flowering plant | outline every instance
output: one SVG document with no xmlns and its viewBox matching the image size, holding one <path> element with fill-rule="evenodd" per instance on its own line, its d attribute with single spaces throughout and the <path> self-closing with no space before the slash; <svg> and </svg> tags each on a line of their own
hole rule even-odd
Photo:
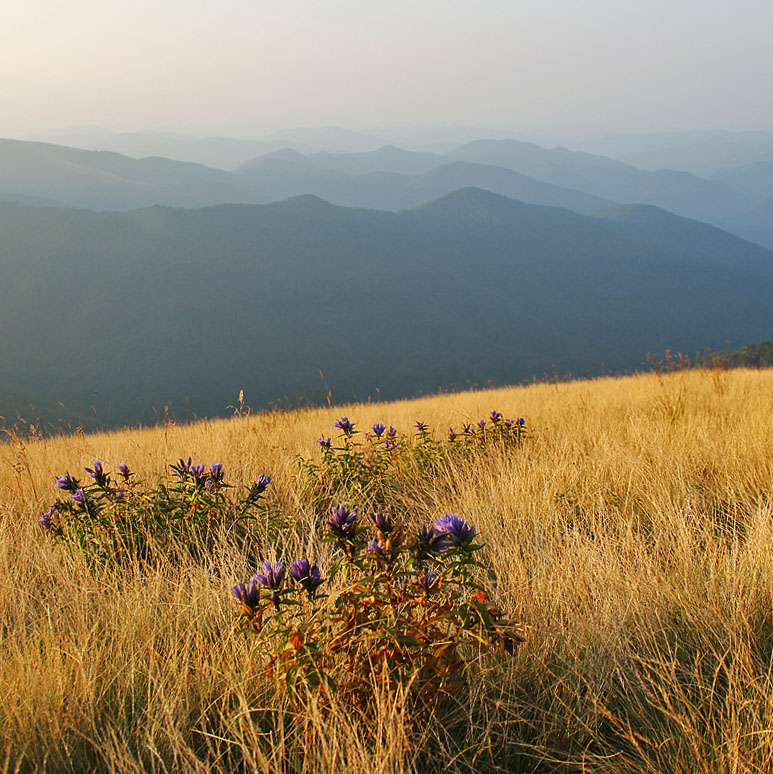
<svg viewBox="0 0 773 774">
<path fill-rule="evenodd" d="M 146 559 L 157 549 L 167 554 L 205 551 L 216 535 L 226 529 L 243 537 L 265 509 L 264 494 L 271 481 L 270 476 L 262 475 L 240 496 L 231 495 L 232 487 L 225 482 L 222 463 L 196 464 L 189 458 L 169 466 L 173 474 L 170 480 L 158 480 L 153 486 L 144 486 L 125 463 L 117 464 L 115 480 L 99 459 L 85 469 L 91 480 L 83 483 L 68 472 L 56 478 L 55 487 L 68 498 L 58 500 L 37 519 L 41 527 L 55 540 L 80 547 L 89 558 L 121 559 L 130 557 Z"/>
<path fill-rule="evenodd" d="M 362 519 L 358 510 L 342 503 L 330 511 L 326 540 L 334 545 L 335 560 L 324 570 L 305 556 L 292 562 L 288 574 L 282 561 L 263 563 L 262 571 L 231 589 L 241 606 L 242 627 L 259 639 L 259 652 L 266 654 L 266 671 L 283 684 L 292 698 L 300 699 L 310 690 L 331 698 L 334 693 L 354 707 L 366 708 L 378 686 L 391 692 L 399 686 L 421 700 L 436 704 L 453 693 L 464 679 L 464 667 L 478 651 L 496 648 L 512 656 L 522 639 L 516 628 L 490 600 L 488 590 L 476 580 L 481 568 L 474 555 L 483 547 L 475 542 L 478 530 L 457 514 L 447 514 L 412 534 L 381 507 Z"/>
<path fill-rule="evenodd" d="M 428 424 L 417 420 L 412 434 L 402 434 L 394 427 L 378 422 L 362 433 L 348 417 L 342 416 L 333 423 L 340 432 L 336 439 L 323 435 L 316 439 L 321 451 L 321 461 L 301 460 L 301 468 L 312 485 L 318 512 L 323 513 L 336 501 L 356 501 L 373 508 L 398 501 L 401 493 L 411 489 L 418 479 L 434 474 L 451 458 L 469 457 L 496 448 L 516 448 L 524 441 L 527 432 L 524 418 L 505 419 L 500 411 L 493 410 L 488 417 L 476 423 L 464 423 L 459 433 L 450 426 L 444 439 L 434 439 Z"/>
</svg>

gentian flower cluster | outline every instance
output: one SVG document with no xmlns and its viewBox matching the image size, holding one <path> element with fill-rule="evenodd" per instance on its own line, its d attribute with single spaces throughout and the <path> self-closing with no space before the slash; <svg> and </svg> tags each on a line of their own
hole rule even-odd
<svg viewBox="0 0 773 774">
<path fill-rule="evenodd" d="M 260 603 L 260 586 L 257 577 L 255 575 L 245 583 L 240 583 L 231 587 L 231 591 L 236 598 L 243 606 L 248 614 L 252 614 L 258 607 Z"/>
<path fill-rule="evenodd" d="M 435 539 L 435 550 L 444 551 L 452 547 L 459 548 L 471 544 L 477 529 L 456 514 L 445 514 L 432 525 L 432 533 Z"/>
<path fill-rule="evenodd" d="M 97 485 L 104 488 L 110 485 L 110 477 L 105 473 L 102 462 L 102 461 L 98 459 L 93 462 L 94 468 L 85 468 L 85 470 L 95 481 Z"/>
<path fill-rule="evenodd" d="M 287 687 L 291 699 L 305 700 L 311 690 L 335 691 L 338 699 L 359 709 L 371 705 L 374 683 L 419 693 L 424 700 L 437 701 L 439 697 L 450 697 L 462 684 L 465 662 L 463 646 L 468 637 L 512 655 L 522 637 L 499 609 L 490 603 L 487 591 L 472 579 L 473 553 L 482 547 L 471 544 L 477 529 L 457 514 L 445 514 L 423 528 L 413 543 L 403 544 L 404 529 L 384 506 L 368 512 L 368 523 L 376 537 L 366 536 L 358 521 L 359 509 L 341 504 L 332 509 L 328 523 L 329 537 L 345 555 L 345 560 L 337 559 L 330 569 L 331 592 L 319 596 L 316 592 L 323 582 L 321 569 L 304 556 L 291 562 L 288 574 L 295 584 L 288 587 L 282 562 L 264 562 L 262 570 L 246 583 L 233 586 L 231 592 L 241 604 L 245 629 L 262 638 L 256 651 L 268 657 L 267 669 Z M 261 599 L 261 588 L 269 590 L 271 601 Z M 340 572 L 342 582 L 334 583 Z"/>
<path fill-rule="evenodd" d="M 342 431 L 345 436 L 349 437 L 353 435 L 355 431 L 354 425 L 350 421 L 346 416 L 342 416 L 334 422 L 334 426 Z"/>
<path fill-rule="evenodd" d="M 222 463 L 196 464 L 189 457 L 169 466 L 177 483 L 160 481 L 153 487 L 146 488 L 134 479 L 134 474 L 125 462 L 116 465 L 116 481 L 112 480 L 103 461 L 98 459 L 85 469 L 92 481 L 82 483 L 68 472 L 55 478 L 55 489 L 70 495 L 68 499 L 59 501 L 38 517 L 38 523 L 54 540 L 63 542 L 83 552 L 88 558 L 121 562 L 133 558 L 144 561 L 155 551 L 179 553 L 182 549 L 201 556 L 203 548 L 223 539 L 223 526 L 228 525 L 229 539 L 243 539 L 247 530 L 255 529 L 257 512 L 260 508 L 262 529 L 274 529 L 276 524 L 269 504 L 260 501 L 271 480 L 270 476 L 262 475 L 240 498 L 228 496 L 229 486 L 224 483 L 224 467 Z"/>
<path fill-rule="evenodd" d="M 283 561 L 265 561 L 262 565 L 262 572 L 257 573 L 247 581 L 231 586 L 231 592 L 242 605 L 245 614 L 259 628 L 261 624 L 263 611 L 261 607 L 261 588 L 265 588 L 269 593 L 270 604 L 276 611 L 280 611 L 282 606 L 282 594 L 286 575 Z M 305 556 L 291 563 L 289 575 L 298 585 L 306 591 L 310 599 L 314 598 L 317 589 L 324 582 L 317 564 L 311 564 Z"/>
<path fill-rule="evenodd" d="M 323 581 L 320 570 L 316 564 L 311 564 L 307 557 L 303 557 L 292 562 L 290 572 L 291 577 L 306 590 L 311 598 Z"/>
<path fill-rule="evenodd" d="M 489 415 L 488 420 L 484 418 L 477 421 L 474 426 L 470 423 L 463 423 L 462 435 L 468 439 L 472 438 L 485 442 L 520 442 L 524 434 L 525 421 L 522 417 L 517 419 L 505 419 L 500 411 L 492 410 Z M 449 441 L 453 442 L 460 436 L 455 431 L 453 427 L 449 427 Z"/>
<path fill-rule="evenodd" d="M 80 485 L 77 479 L 76 479 L 67 472 L 62 476 L 57 477 L 55 485 L 57 489 L 73 493 L 80 488 Z"/>
<path fill-rule="evenodd" d="M 213 463 L 208 466 L 204 463 L 194 464 L 190 455 L 186 460 L 180 459 L 176 465 L 170 465 L 180 482 L 192 486 L 194 490 L 210 489 L 214 486 L 223 485 L 224 481 L 223 463 Z"/>
<path fill-rule="evenodd" d="M 265 587 L 271 591 L 271 600 L 275 608 L 279 610 L 280 602 L 280 598 L 279 594 L 283 585 L 285 574 L 284 568 L 282 562 L 273 563 L 266 561 L 263 565 L 263 573 L 256 574 L 255 578 L 261 586 Z"/>
<path fill-rule="evenodd" d="M 355 536 L 356 530 L 356 522 L 358 514 L 358 507 L 350 511 L 345 504 L 339 504 L 339 506 L 332 509 L 330 518 L 328 525 L 333 535 L 340 539 L 349 539 Z"/>
<path fill-rule="evenodd" d="M 258 477 L 257 481 L 250 486 L 248 494 L 248 500 L 252 503 L 257 503 L 263 496 L 263 494 L 272 480 L 271 476 L 260 474 Z"/>
<path fill-rule="evenodd" d="M 52 506 L 38 518 L 38 522 L 44 530 L 49 531 L 53 530 L 53 526 L 52 518 L 56 513 L 56 506 Z"/>
</svg>

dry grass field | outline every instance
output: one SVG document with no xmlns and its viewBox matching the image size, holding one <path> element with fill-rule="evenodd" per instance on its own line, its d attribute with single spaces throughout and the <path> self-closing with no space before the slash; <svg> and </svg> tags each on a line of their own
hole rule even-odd
<svg viewBox="0 0 773 774">
<path fill-rule="evenodd" d="M 335 772 L 339 774 L 456 771 L 730 774 L 773 772 L 773 370 L 696 370 L 438 396 L 420 400 L 263 415 L 111 433 L 8 442 L 0 446 L 0 772 Z M 237 628 L 237 609 L 228 587 L 256 570 L 233 546 L 216 547 L 207 562 L 159 563 L 152 568 L 87 563 L 79 553 L 51 543 L 35 519 L 55 499 L 54 478 L 102 458 L 110 470 L 123 461 L 146 477 L 162 476 L 180 456 L 224 464 L 229 481 L 248 485 L 260 472 L 273 475 L 274 496 L 286 511 L 288 525 L 266 549 L 272 556 L 305 549 L 317 521 L 299 474 L 298 457 L 318 458 L 317 436 L 333 434 L 333 419 L 344 413 L 361 429 L 381 420 L 407 433 L 421 419 L 437 434 L 495 410 L 526 419 L 529 436 L 520 448 L 461 459 L 420 481 L 396 505 L 412 525 L 455 511 L 476 525 L 484 542 L 483 561 L 494 571 L 496 601 L 526 632 L 514 659 L 497 653 L 471 655 L 465 690 L 450 705 L 432 711 L 385 693 L 367 718 L 349 708 L 321 711 L 312 698 L 299 710 L 264 673 L 261 655 Z"/>
</svg>

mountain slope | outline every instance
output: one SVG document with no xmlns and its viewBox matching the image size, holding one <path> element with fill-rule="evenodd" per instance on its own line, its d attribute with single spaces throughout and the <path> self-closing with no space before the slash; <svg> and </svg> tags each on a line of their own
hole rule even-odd
<svg viewBox="0 0 773 774">
<path fill-rule="evenodd" d="M 158 158 L 133 159 L 115 153 L 83 150 L 48 144 L 2 139 L 0 143 L 0 190 L 6 194 L 57 200 L 71 206 L 105 210 L 134 208 L 156 202 L 179 206 L 197 206 L 244 199 L 245 193 L 239 189 L 238 179 L 228 173 L 199 165 Z"/>
<path fill-rule="evenodd" d="M 477 140 L 462 146 L 447 154 L 452 158 L 477 163 L 507 167 L 534 178 L 556 185 L 574 189 L 622 203 L 644 203 L 670 210 L 682 216 L 710 222 L 714 222 L 744 210 L 748 205 L 746 198 L 726 184 L 715 180 L 704 180 L 687 173 L 671 170 L 648 172 L 605 157 L 562 148 L 546 149 L 536 145 L 512 140 Z"/>
<path fill-rule="evenodd" d="M 593 215 L 601 220 L 607 227 L 628 238 L 634 237 L 654 245 L 692 255 L 727 268 L 773 276 L 773 267 L 770 250 L 750 242 L 741 247 L 739 238 L 723 230 L 698 221 L 679 217 L 668 211 L 647 205 L 619 205 L 598 210 Z"/>
<path fill-rule="evenodd" d="M 737 234 L 769 249 L 773 249 L 773 196 L 759 203 L 745 212 L 729 218 L 724 221 L 723 226 Z"/>
<path fill-rule="evenodd" d="M 763 160 L 773 161 L 773 133 L 761 131 L 704 131 L 668 132 L 624 135 L 604 138 L 578 144 L 579 149 L 595 154 L 600 154 L 646 170 L 675 169 L 686 171 L 704 177 L 713 178 L 718 170 L 750 164 Z"/>
<path fill-rule="evenodd" d="M 329 386 L 335 399 L 406 396 L 457 384 L 516 381 L 557 368 L 579 374 L 638 367 L 647 353 L 671 347 L 689 352 L 771 337 L 773 281 L 765 263 L 773 254 L 728 236 L 723 248 L 734 255 L 722 261 L 701 242 L 661 234 L 660 245 L 642 236 L 636 223 L 578 215 L 567 210 L 529 205 L 477 189 L 464 189 L 425 206 L 399 213 L 337 207 L 308 196 L 266 206 L 229 205 L 195 210 L 153 208 L 126 213 L 101 213 L 0 204 L 0 250 L 5 280 L 0 289 L 0 358 L 9 381 L 88 416 L 93 404 L 98 419 L 112 424 L 152 420 L 169 400 L 177 416 L 221 413 L 242 387 L 254 408 L 274 400 L 323 399 Z"/>
<path fill-rule="evenodd" d="M 396 210 L 411 207 L 465 186 L 477 186 L 534 203 L 564 206 L 586 213 L 611 202 L 605 199 L 536 181 L 507 169 L 456 162 L 450 164 L 442 157 L 384 148 L 372 154 L 318 155 L 312 158 L 287 148 L 263 155 L 242 165 L 234 173 L 161 158 L 132 159 L 115 153 L 87 151 L 40 143 L 0 140 L 0 199 L 14 199 L 26 203 L 56 203 L 99 210 L 125 210 L 155 205 L 193 207 L 226 203 L 268 203 L 299 195 L 313 194 L 340 205 Z M 426 170 L 412 174 L 371 171 L 366 174 L 350 174 L 337 166 L 370 169 L 380 164 Z M 432 168 L 427 158 L 440 159 L 442 166 Z"/>
<path fill-rule="evenodd" d="M 729 184 L 742 193 L 751 201 L 757 202 L 773 197 L 773 161 L 760 161 L 721 171 L 714 174 L 713 178 Z"/>
<path fill-rule="evenodd" d="M 243 184 L 258 201 L 268 202 L 303 194 L 313 194 L 340 206 L 357 206 L 388 210 L 398 210 L 413 207 L 465 187 L 477 187 L 530 203 L 565 207 L 584 214 L 610 203 L 603 198 L 541 182 L 502 167 L 462 162 L 445 162 L 419 174 L 400 174 L 392 172 L 371 172 L 366 174 L 352 175 L 338 169 L 317 166 L 313 159 L 288 149 L 252 160 L 237 170 L 244 180 Z"/>
</svg>

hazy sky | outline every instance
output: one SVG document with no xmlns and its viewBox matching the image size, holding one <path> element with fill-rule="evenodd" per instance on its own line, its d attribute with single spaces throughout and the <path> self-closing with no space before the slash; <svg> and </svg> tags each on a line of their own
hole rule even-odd
<svg viewBox="0 0 773 774">
<path fill-rule="evenodd" d="M 497 0 L 147 0 L 0 0 L 0 136 L 19 136 L 88 123 L 116 130 L 154 129 L 198 133 L 257 134 L 283 126 L 337 125 L 363 129 L 385 124 L 462 124 L 530 130 L 558 127 L 607 131 L 708 128 L 773 130 L 773 44 L 773 2 L 765 0 Z"/>
</svg>

